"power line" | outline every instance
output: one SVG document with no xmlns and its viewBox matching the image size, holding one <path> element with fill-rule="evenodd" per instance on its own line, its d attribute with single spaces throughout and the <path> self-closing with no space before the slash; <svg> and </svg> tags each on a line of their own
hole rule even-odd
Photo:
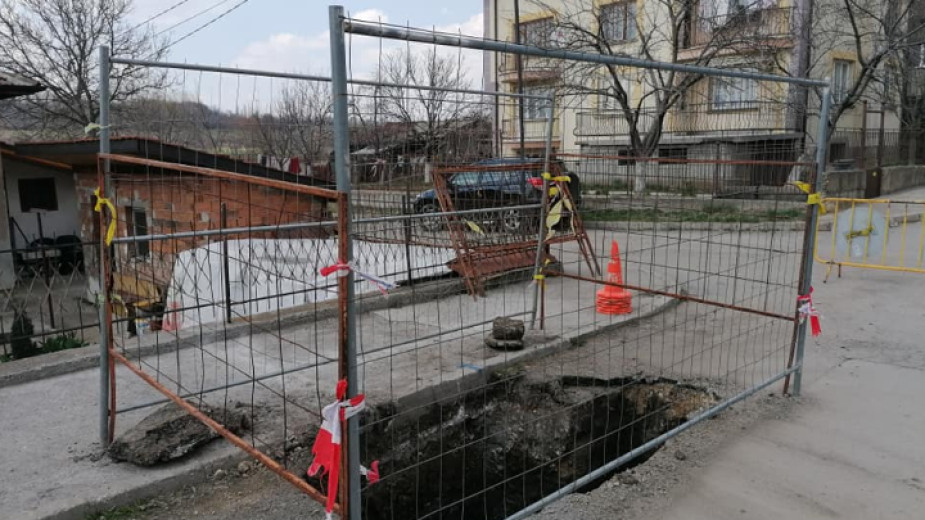
<svg viewBox="0 0 925 520">
<path fill-rule="evenodd" d="M 242 0 L 237 3 L 211 20 L 193 30 L 176 40 L 170 43 L 166 48 L 169 48 L 194 35 L 218 21 L 248 2 L 250 0 Z M 224 0 L 223 3 L 228 0 Z"/>
<path fill-rule="evenodd" d="M 133 31 L 146 24 L 172 11 L 186 3 L 190 0 L 181 0 L 169 7 L 151 16 L 145 20 L 140 23 L 136 25 L 132 29 Z"/>
<path fill-rule="evenodd" d="M 174 24 L 169 27 L 158 32 L 157 37 L 172 30 L 216 8 L 217 7 L 230 1 L 231 0 L 219 0 L 219 1 L 204 9 L 197 12 Z"/>
</svg>

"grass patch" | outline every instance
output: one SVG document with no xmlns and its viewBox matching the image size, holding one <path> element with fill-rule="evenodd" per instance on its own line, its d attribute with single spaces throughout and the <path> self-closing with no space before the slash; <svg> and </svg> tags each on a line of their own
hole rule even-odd
<svg viewBox="0 0 925 520">
<path fill-rule="evenodd" d="M 778 221 L 793 221 L 802 220 L 805 216 L 805 212 L 798 209 L 751 211 L 742 210 L 733 206 L 724 204 L 717 204 L 694 210 L 664 210 L 652 208 L 588 211 L 583 213 L 583 219 L 590 221 L 601 221 L 676 222 L 752 223 Z"/>
</svg>

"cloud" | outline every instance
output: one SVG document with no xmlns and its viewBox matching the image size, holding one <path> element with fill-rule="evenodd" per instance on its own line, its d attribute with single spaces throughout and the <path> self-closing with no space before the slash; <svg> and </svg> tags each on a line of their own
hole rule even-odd
<svg viewBox="0 0 925 520">
<path fill-rule="evenodd" d="M 326 59 L 329 54 L 329 32 L 325 32 L 309 37 L 286 33 L 275 34 L 264 40 L 248 44 L 234 61 L 234 65 L 244 68 L 250 68 L 286 72 L 318 70 L 329 70 Z"/>
<path fill-rule="evenodd" d="M 290 72 L 308 72 L 328 74 L 330 70 L 329 59 L 329 31 L 309 36 L 304 36 L 288 33 L 275 34 L 265 39 L 248 44 L 233 62 L 238 67 Z M 352 37 L 348 37 L 348 56 L 351 74 L 355 77 L 374 78 L 380 61 L 380 55 L 405 46 L 402 42 L 362 37 Z M 475 89 L 481 84 L 482 70 L 482 60 L 480 51 L 459 50 L 448 47 L 440 49 L 441 54 L 462 58 L 465 72 Z M 480 37 L 483 33 L 483 15 L 479 13 L 463 21 L 435 27 L 436 31 Z M 384 11 L 377 9 L 367 9 L 350 14 L 352 18 L 368 21 L 388 23 L 389 17 Z M 413 44 L 411 52 L 422 52 L 432 47 L 424 44 Z"/>
<path fill-rule="evenodd" d="M 348 13 L 347 16 L 354 19 L 372 22 L 377 22 L 388 23 L 388 16 L 381 10 L 373 8 L 359 11 L 355 13 Z"/>
</svg>

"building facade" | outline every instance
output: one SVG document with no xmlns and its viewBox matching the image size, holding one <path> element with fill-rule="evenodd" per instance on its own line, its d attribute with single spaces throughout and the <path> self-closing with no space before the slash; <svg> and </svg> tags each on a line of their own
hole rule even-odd
<svg viewBox="0 0 925 520">
<path fill-rule="evenodd" d="M 819 95 L 803 87 L 744 79 L 694 78 L 646 70 L 572 64 L 541 58 L 485 53 L 485 89 L 532 94 L 556 97 L 554 110 L 536 100 L 525 100 L 523 131 L 517 102 L 499 103 L 494 116 L 496 146 L 501 153 L 535 155 L 543 151 L 546 117 L 554 117 L 552 143 L 558 153 L 599 156 L 685 158 L 712 157 L 735 160 L 794 160 L 811 151 L 818 123 Z M 485 34 L 491 39 L 595 53 L 612 54 L 668 62 L 831 79 L 835 103 L 843 102 L 861 71 L 856 45 L 849 35 L 830 27 L 837 23 L 834 2 L 799 0 L 487 0 L 485 4 Z M 684 182 L 703 184 L 781 185 L 790 172 L 783 168 L 723 167 L 696 171 L 686 166 Z M 840 152 L 839 142 L 862 128 L 875 129 L 881 120 L 887 129 L 899 129 L 898 111 L 891 104 L 874 103 L 875 114 L 865 114 L 861 103 L 853 103 L 841 112 L 830 150 Z M 574 168 L 592 176 L 629 175 L 630 158 L 602 165 L 601 161 L 575 160 Z M 675 166 L 661 164 L 659 180 L 672 181 Z"/>
</svg>

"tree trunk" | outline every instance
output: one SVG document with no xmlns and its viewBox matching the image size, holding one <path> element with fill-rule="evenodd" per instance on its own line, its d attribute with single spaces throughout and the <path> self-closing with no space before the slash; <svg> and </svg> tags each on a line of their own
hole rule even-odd
<svg viewBox="0 0 925 520">
<path fill-rule="evenodd" d="M 424 165 L 424 179 L 425 183 L 430 184 L 432 181 L 433 164 L 430 159 L 427 159 Z"/>
<path fill-rule="evenodd" d="M 646 183 L 653 173 L 656 173 L 658 168 L 658 163 L 653 161 L 647 160 L 649 157 L 641 157 L 634 162 L 634 177 L 633 190 L 636 195 L 641 196 L 644 194 L 646 187 Z M 653 157 L 658 155 L 656 153 Z"/>
</svg>

